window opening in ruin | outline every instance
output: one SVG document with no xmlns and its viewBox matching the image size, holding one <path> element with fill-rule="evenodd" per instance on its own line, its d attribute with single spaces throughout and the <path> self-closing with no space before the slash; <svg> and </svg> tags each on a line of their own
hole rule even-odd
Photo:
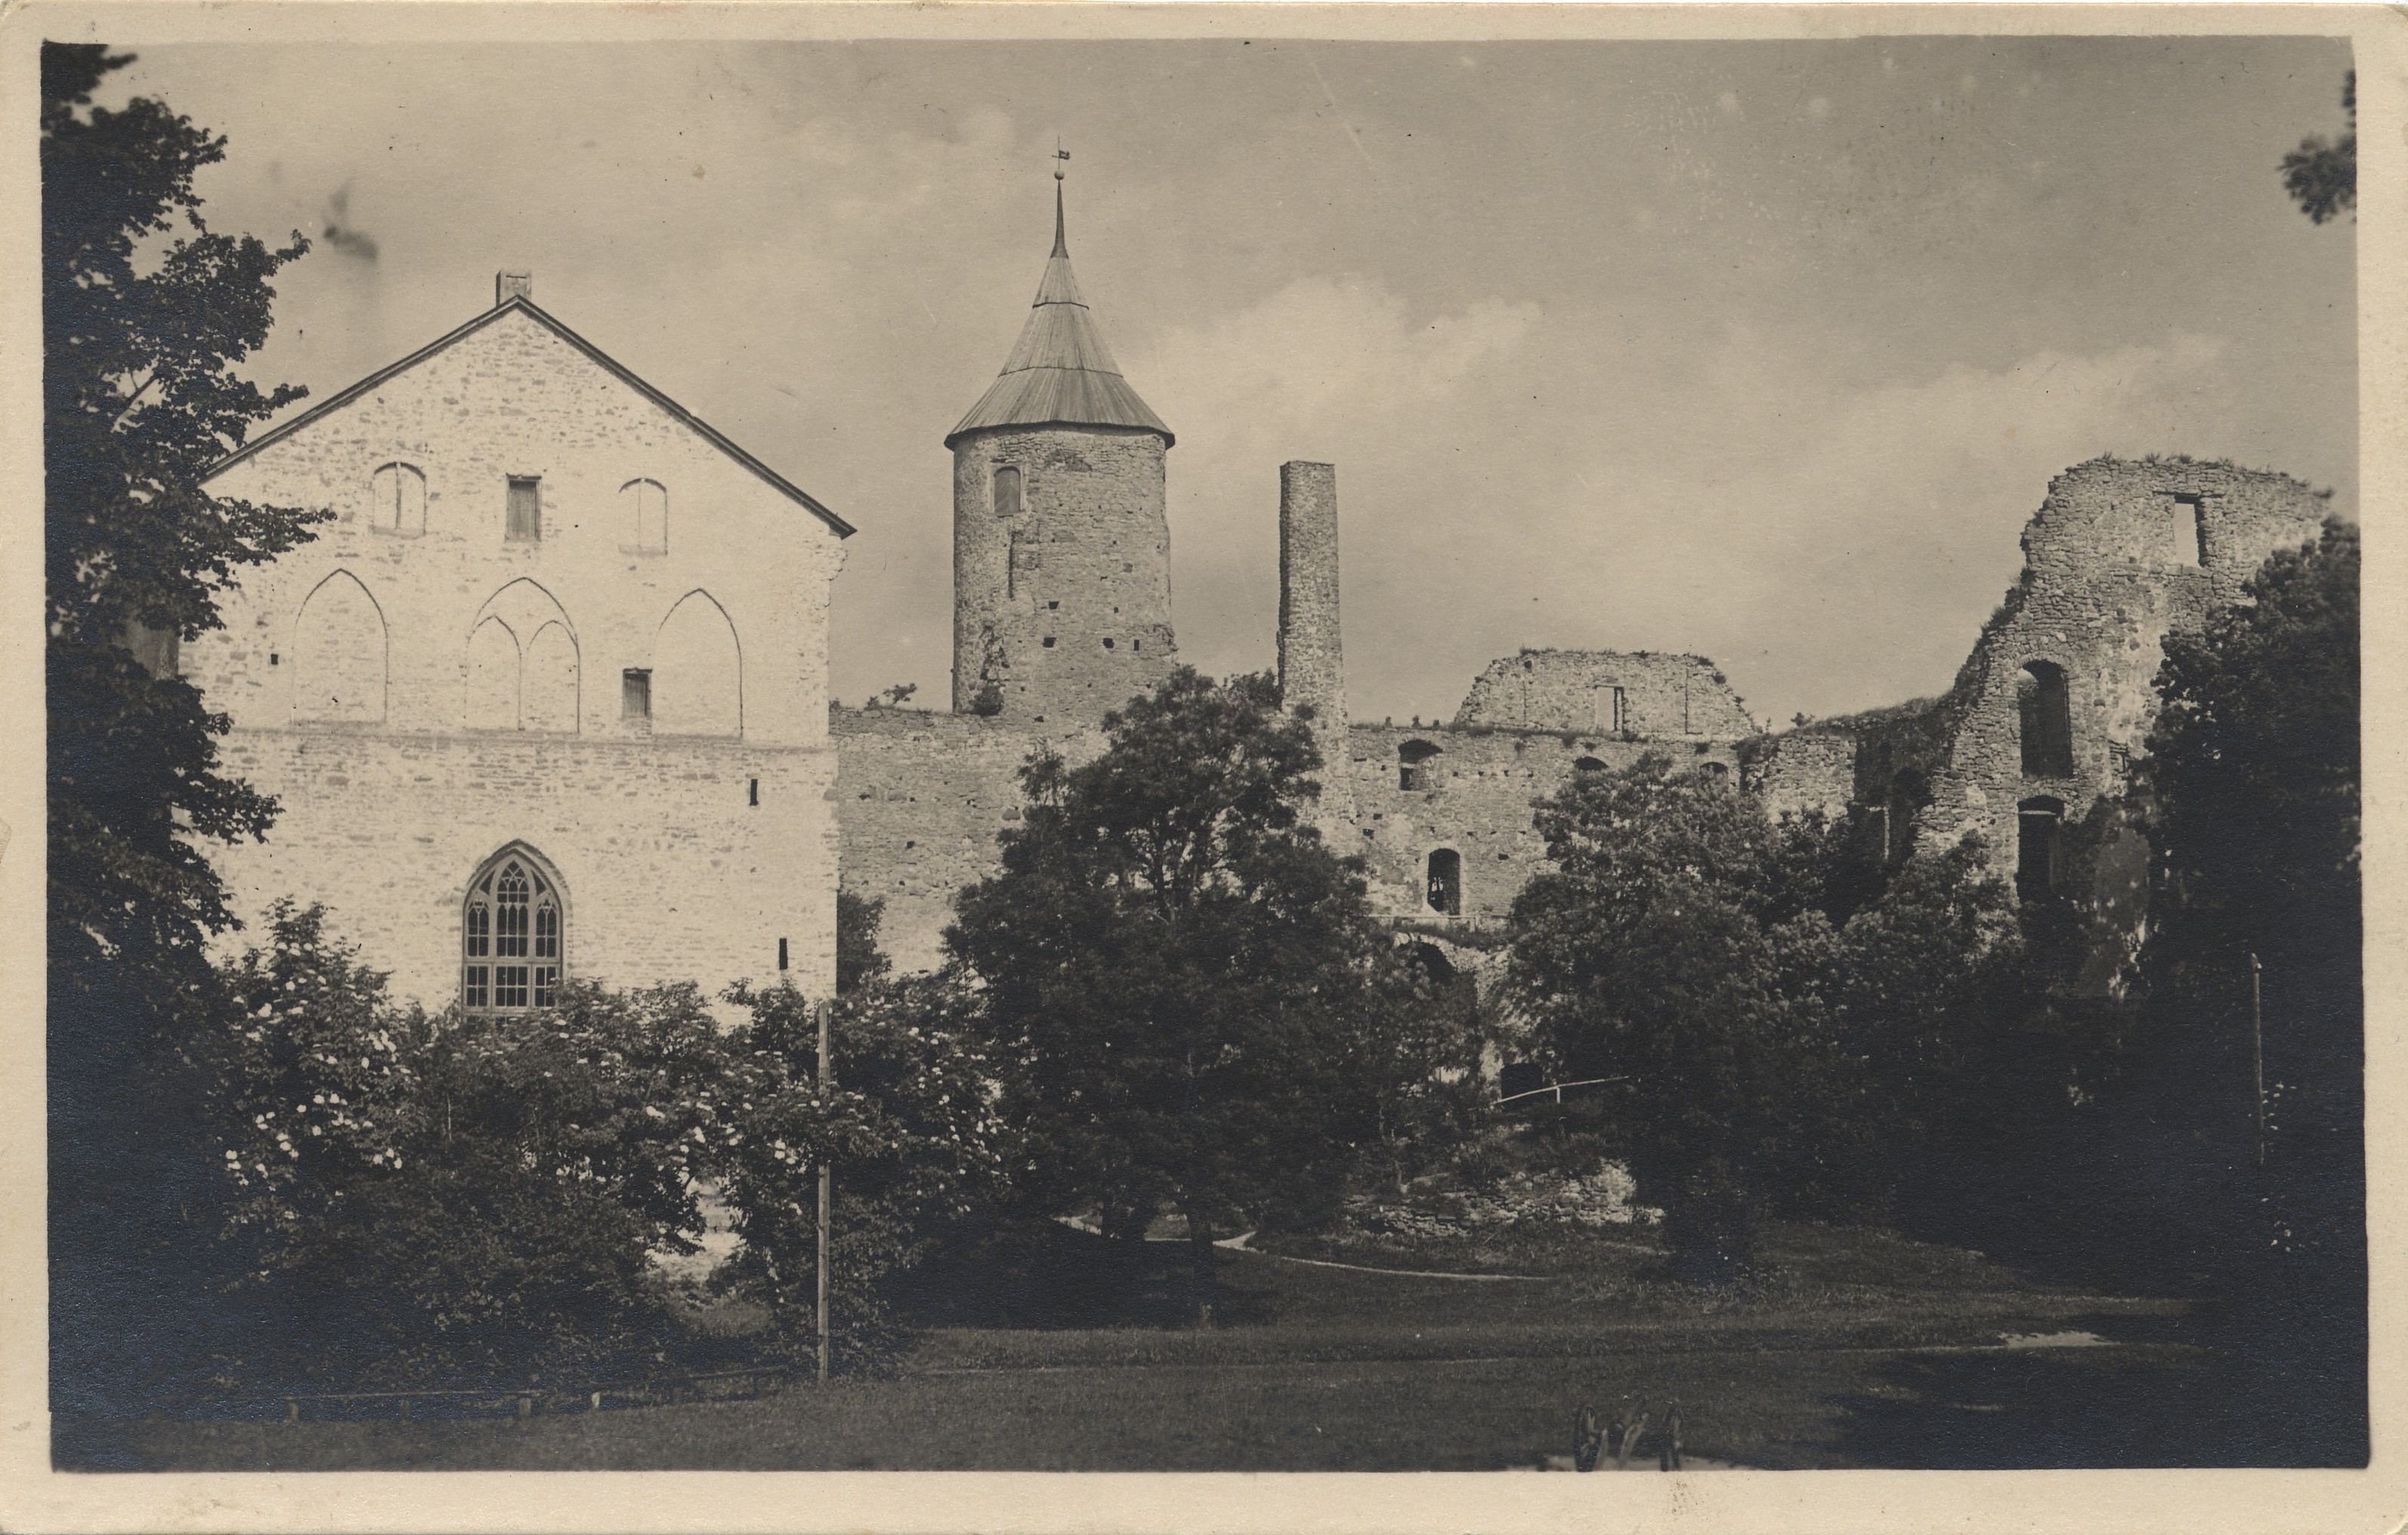
<svg viewBox="0 0 2408 1535">
<path fill-rule="evenodd" d="M 1408 792 L 1419 792 L 1434 787 L 1436 770 L 1426 765 L 1440 753 L 1440 749 L 1426 741 L 1412 739 L 1398 747 L 1399 777 L 1399 789 Z"/>
<path fill-rule="evenodd" d="M 1021 490 L 1021 472 L 1016 466 L 1005 466 L 995 470 L 992 491 L 993 507 L 996 515 L 1006 518 L 1017 516 L 1022 509 Z"/>
<path fill-rule="evenodd" d="M 1105 638 L 1102 641 L 1103 648 L 1108 651 L 1115 649 L 1115 641 L 1111 638 Z"/>
<path fill-rule="evenodd" d="M 1059 599 L 1047 601 L 1047 606 L 1048 610 L 1058 610 L 1060 607 Z"/>
<path fill-rule="evenodd" d="M 788 939 L 781 937 L 778 941 L 777 969 L 783 972 L 789 968 L 789 954 Z"/>
<path fill-rule="evenodd" d="M 2021 739 L 2021 769 L 2026 778 L 2059 778 L 2072 775 L 2071 733 L 2067 681 L 2062 668 L 2043 659 L 2027 662 L 2018 674 L 2015 684 Z"/>
<path fill-rule="evenodd" d="M 666 488 L 657 481 L 640 477 L 623 485 L 620 493 L 628 538 L 627 551 L 637 552 L 665 553 L 666 550 Z"/>
<path fill-rule="evenodd" d="M 1884 860 L 1902 859 L 1913 852 L 1915 820 L 1918 811 L 1932 803 L 1928 779 L 1918 768 L 1901 768 L 1893 778 L 1890 787 L 1886 818 L 1889 829 L 1884 846 Z"/>
<path fill-rule="evenodd" d="M 2064 806 L 2057 799 L 2042 797 L 2024 800 L 2018 807 L 2018 835 L 2015 882 L 2018 898 L 2028 902 L 2050 899 L 2058 890 L 2062 855 Z"/>
<path fill-rule="evenodd" d="M 757 777 L 748 779 L 748 805 L 757 807 L 760 801 L 759 795 L 759 782 Z"/>
<path fill-rule="evenodd" d="M 1142 643 L 1141 639 L 1133 639 L 1132 644 L 1133 651 L 1141 651 L 1142 647 Z"/>
<path fill-rule="evenodd" d="M 2176 563 L 2192 567 L 2203 567 L 2206 538 L 2204 504 L 2202 496 L 2179 496 L 2173 497 L 2172 508 L 2174 525 L 2172 531 L 2173 552 Z"/>
<path fill-rule="evenodd" d="M 1429 854 L 1427 863 L 1427 905 L 1435 911 L 1449 915 L 1459 914 L 1461 900 L 1461 860 L 1458 853 L 1451 849 L 1438 849 Z"/>
<path fill-rule="evenodd" d="M 627 668 L 623 673 L 623 719 L 629 721 L 649 721 L 651 717 L 651 671 L 643 668 Z"/>
<path fill-rule="evenodd" d="M 548 1008 L 555 1005 L 565 967 L 565 912 L 556 882 L 525 851 L 508 851 L 487 864 L 471 883 L 463 912 L 463 1005 L 471 1011 L 494 1011 Z"/>
<path fill-rule="evenodd" d="M 1042 638 L 1041 644 L 1043 648 L 1054 648 L 1056 641 L 1056 637 L 1047 636 Z"/>
<path fill-rule="evenodd" d="M 539 502 L 540 478 L 513 476 L 508 479 L 505 535 L 508 541 L 538 541 L 541 534 Z"/>
<path fill-rule="evenodd" d="M 384 465 L 373 471 L 371 488 L 372 525 L 380 530 L 406 537 L 416 537 L 424 533 L 425 490 L 423 474 L 413 466 L 396 462 Z"/>
<path fill-rule="evenodd" d="M 1865 842 L 1877 861 L 1886 863 L 1889 857 L 1890 842 L 1890 819 L 1885 806 L 1869 806 L 1862 809 L 1862 825 Z"/>
</svg>

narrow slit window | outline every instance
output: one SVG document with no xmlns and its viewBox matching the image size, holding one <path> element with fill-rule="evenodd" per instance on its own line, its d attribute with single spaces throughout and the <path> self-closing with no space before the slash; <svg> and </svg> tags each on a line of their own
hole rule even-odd
<svg viewBox="0 0 2408 1535">
<path fill-rule="evenodd" d="M 995 470 L 993 484 L 993 504 L 996 516 L 1006 518 L 1017 516 L 1022 509 L 1021 472 L 1016 466 L 1005 466 Z"/>
<path fill-rule="evenodd" d="M 789 969 L 789 957 L 788 940 L 781 937 L 778 941 L 777 968 L 781 971 Z"/>
<path fill-rule="evenodd" d="M 507 541 L 526 542 L 539 541 L 541 534 L 539 477 L 510 477 L 508 481 L 505 536 Z"/>
<path fill-rule="evenodd" d="M 760 801 L 759 791 L 759 782 L 757 778 L 748 779 L 748 805 L 757 807 Z"/>
</svg>

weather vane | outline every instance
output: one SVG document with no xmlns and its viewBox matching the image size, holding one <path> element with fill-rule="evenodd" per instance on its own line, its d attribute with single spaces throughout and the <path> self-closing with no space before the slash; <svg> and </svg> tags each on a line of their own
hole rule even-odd
<svg viewBox="0 0 2408 1535">
<path fill-rule="evenodd" d="M 1053 158 L 1057 162 L 1053 176 L 1058 182 L 1064 180 L 1066 174 L 1065 164 L 1070 157 L 1069 151 L 1062 148 L 1057 136 L 1057 148 Z"/>
</svg>

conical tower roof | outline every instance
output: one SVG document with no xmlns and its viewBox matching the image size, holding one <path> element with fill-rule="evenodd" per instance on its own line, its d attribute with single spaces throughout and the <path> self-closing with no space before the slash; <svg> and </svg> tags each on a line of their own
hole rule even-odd
<svg viewBox="0 0 2408 1535">
<path fill-rule="evenodd" d="M 998 378 L 944 441 L 948 450 L 968 433 L 993 428 L 1040 425 L 1083 425 L 1136 428 L 1159 433 L 1167 446 L 1175 440 L 1168 427 L 1149 409 L 1122 375 L 1081 294 L 1067 252 L 1060 186 L 1057 181 L 1055 241 L 1028 319 Z"/>
</svg>

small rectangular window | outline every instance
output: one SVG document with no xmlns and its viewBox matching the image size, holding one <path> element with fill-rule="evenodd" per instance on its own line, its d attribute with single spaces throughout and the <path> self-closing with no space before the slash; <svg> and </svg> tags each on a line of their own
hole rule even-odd
<svg viewBox="0 0 2408 1535">
<path fill-rule="evenodd" d="M 2172 556 L 2176 564 L 2198 568 L 2204 566 L 2205 524 L 2203 498 L 2197 496 L 2178 496 L 2173 499 Z"/>
<path fill-rule="evenodd" d="M 623 673 L 623 718 L 628 721 L 647 721 L 651 718 L 650 670 L 641 668 L 627 668 Z"/>
<path fill-rule="evenodd" d="M 1629 726 L 1628 714 L 1625 688 L 1618 686 L 1611 688 L 1611 729 L 1617 732 L 1627 730 Z"/>
<path fill-rule="evenodd" d="M 778 953 L 777 967 L 779 970 L 783 971 L 789 969 L 788 940 L 781 937 L 778 943 Z"/>
<path fill-rule="evenodd" d="M 760 803 L 758 778 L 748 779 L 748 805 L 756 806 Z"/>
<path fill-rule="evenodd" d="M 1043 637 L 1041 643 L 1043 648 L 1054 648 L 1055 644 L 1055 637 Z"/>
<path fill-rule="evenodd" d="M 541 535 L 539 495 L 540 479 L 533 477 L 509 477 L 508 483 L 505 538 L 510 541 L 538 541 Z"/>
</svg>

